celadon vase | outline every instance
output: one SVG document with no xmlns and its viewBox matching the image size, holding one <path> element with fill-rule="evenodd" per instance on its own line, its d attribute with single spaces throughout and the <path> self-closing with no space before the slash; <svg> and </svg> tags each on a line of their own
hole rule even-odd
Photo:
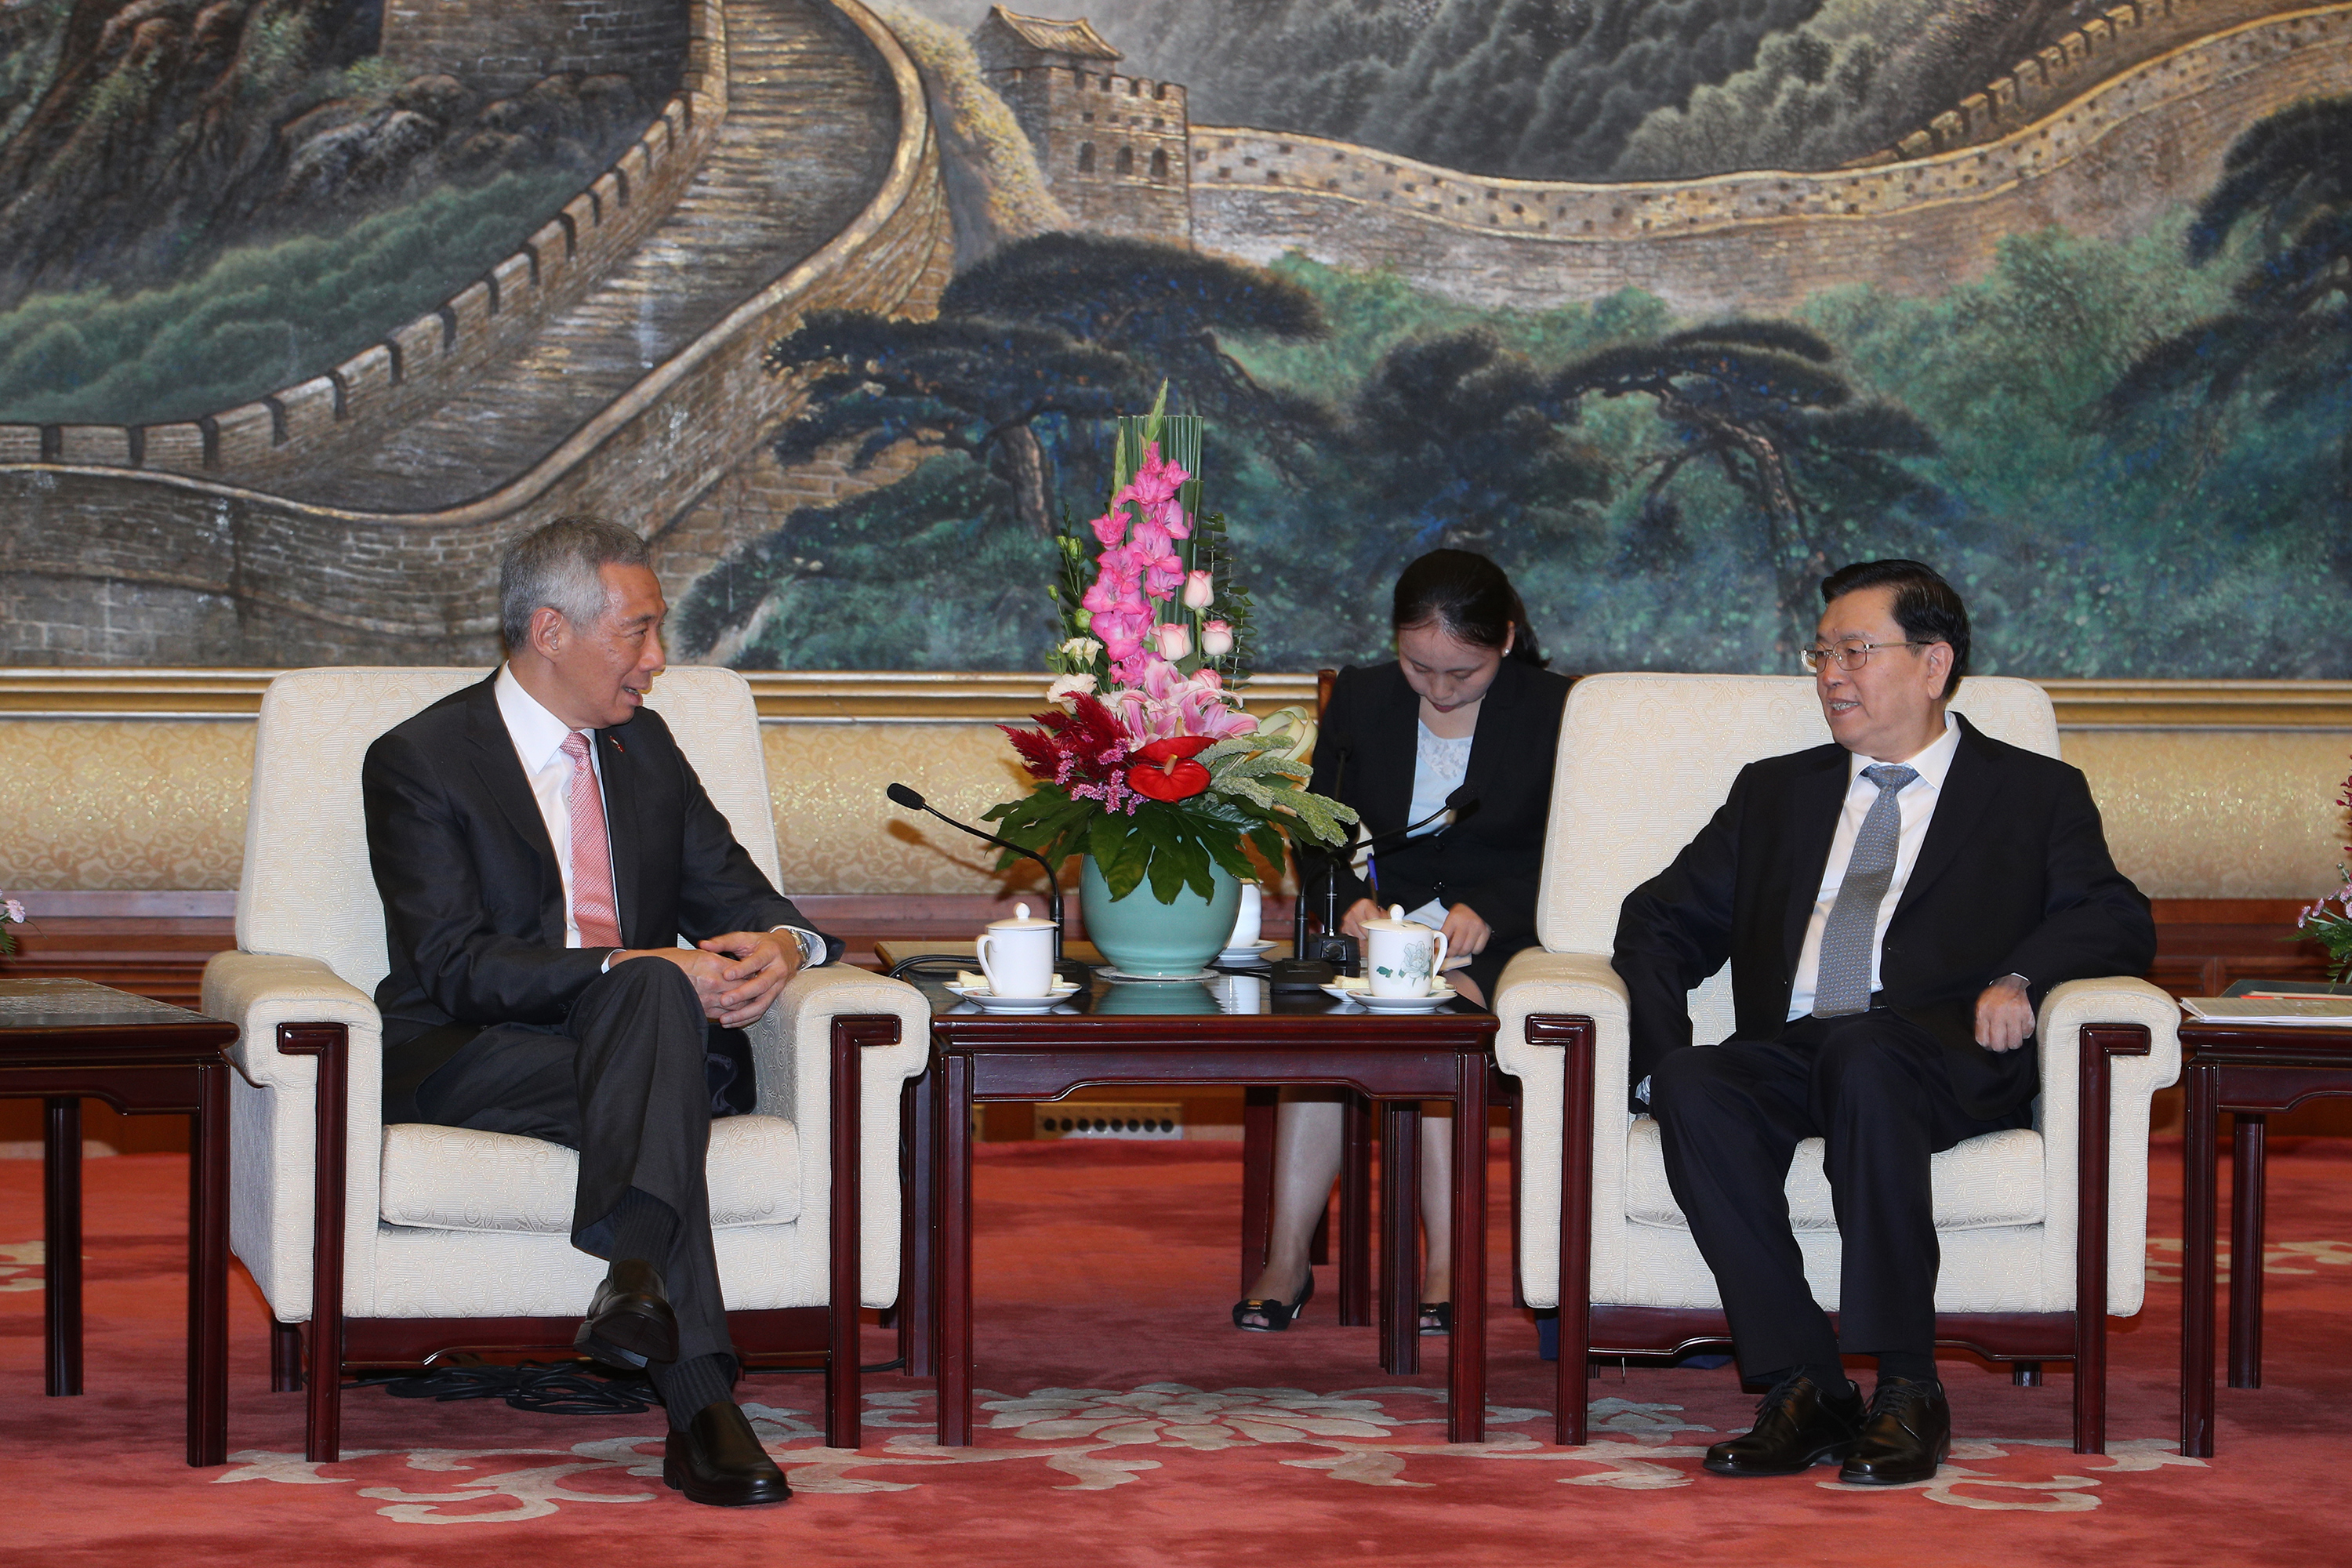
<svg viewBox="0 0 2352 1568">
<path fill-rule="evenodd" d="M 1155 897 L 1148 876 L 1125 897 L 1114 900 L 1095 858 L 1083 857 L 1079 900 L 1087 935 L 1115 971 L 1139 976 L 1189 976 L 1200 973 L 1223 948 L 1236 920 L 1240 900 L 1239 882 L 1221 867 L 1212 864 L 1213 892 L 1205 899 L 1189 885 L 1181 888 L 1175 900 L 1165 903 Z"/>
</svg>

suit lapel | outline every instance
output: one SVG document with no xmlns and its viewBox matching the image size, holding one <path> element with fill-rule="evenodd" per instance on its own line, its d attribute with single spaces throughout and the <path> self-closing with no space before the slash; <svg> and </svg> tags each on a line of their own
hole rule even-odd
<svg viewBox="0 0 2352 1568">
<path fill-rule="evenodd" d="M 620 729 L 595 731 L 614 883 L 615 920 L 626 945 L 633 936 L 632 923 L 639 911 L 639 854 L 641 844 L 636 810 L 635 755 L 629 752 Z"/>
<path fill-rule="evenodd" d="M 1373 832 L 1392 831 L 1407 825 L 1418 753 L 1417 716 L 1419 699 L 1404 680 L 1401 670 L 1391 664 L 1386 683 L 1387 696 L 1376 714 L 1370 731 L 1359 742 L 1354 764 L 1366 769 L 1361 782 L 1367 826 Z"/>
<path fill-rule="evenodd" d="M 473 763 L 477 775 L 508 824 L 524 840 L 540 869 L 539 902 L 543 941 L 562 946 L 565 931 L 561 865 L 509 734 L 496 702 L 495 677 L 474 689 L 467 700 L 468 739 L 474 750 Z"/>
<path fill-rule="evenodd" d="M 1994 769 L 1983 752 L 1983 739 L 1963 717 L 1954 716 L 1962 732 L 1921 848 L 1893 918 L 1899 920 L 1953 864 L 1964 847 L 1977 840 L 1979 826 L 1997 795 Z"/>
<path fill-rule="evenodd" d="M 1819 765 L 1801 777 L 1792 787 L 1790 829 L 1783 840 L 1780 865 L 1787 883 L 1783 891 L 1784 917 L 1781 922 L 1784 973 L 1794 976 L 1844 798 L 1851 785 L 1851 770 L 1846 751 L 1832 745 L 1821 750 Z"/>
<path fill-rule="evenodd" d="M 1526 685 L 1525 668 L 1507 658 L 1482 702 L 1464 776 L 1464 786 L 1482 801 L 1492 793 L 1487 787 L 1490 776 L 1504 769 L 1507 754 L 1524 739 L 1517 734 L 1512 716 Z M 1414 738 L 1417 754 L 1418 734 Z"/>
</svg>

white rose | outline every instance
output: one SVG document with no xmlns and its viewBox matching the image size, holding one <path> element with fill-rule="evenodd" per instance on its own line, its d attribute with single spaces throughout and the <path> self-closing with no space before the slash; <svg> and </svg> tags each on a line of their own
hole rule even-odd
<svg viewBox="0 0 2352 1568">
<path fill-rule="evenodd" d="M 1049 702 L 1062 703 L 1072 695 L 1079 693 L 1092 695 L 1097 688 L 1097 678 L 1091 674 L 1082 673 L 1057 678 L 1047 687 L 1046 697 Z"/>
</svg>

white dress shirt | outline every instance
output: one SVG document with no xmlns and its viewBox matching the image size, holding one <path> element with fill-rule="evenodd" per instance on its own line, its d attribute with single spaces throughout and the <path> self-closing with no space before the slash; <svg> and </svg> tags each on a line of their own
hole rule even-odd
<svg viewBox="0 0 2352 1568">
<path fill-rule="evenodd" d="M 501 667 L 493 688 L 499 710 L 555 851 L 562 884 L 566 947 L 583 947 L 575 907 L 571 847 L 570 791 L 573 767 L 562 747 L 572 730 L 529 693 L 506 665 Z M 824 940 L 797 927 L 781 926 L 772 929 L 793 934 L 804 964 L 821 961 L 824 949 Z M 594 731 L 582 731 L 590 739 L 589 759 L 598 779 L 599 799 L 603 798 L 600 755 L 593 744 Z M 608 882 L 617 890 L 617 877 Z M 615 921 L 620 918 L 616 895 Z M 609 824 L 606 852 L 610 855 Z"/>
<path fill-rule="evenodd" d="M 1900 763 L 1919 775 L 1903 786 L 1895 795 L 1901 821 L 1895 869 L 1878 909 L 1873 931 L 1870 990 L 1881 990 L 1881 948 L 1887 929 L 1914 868 L 1961 737 L 1958 726 L 1948 711 L 1944 733 L 1921 752 Z M 1786 1018 L 1791 1021 L 1811 1013 L 1818 986 L 1821 946 L 1824 926 L 1843 883 L 1863 821 L 1882 792 L 1863 773 L 1876 761 L 1859 753 L 1850 753 L 1850 780 L 1801 947 Z"/>
</svg>

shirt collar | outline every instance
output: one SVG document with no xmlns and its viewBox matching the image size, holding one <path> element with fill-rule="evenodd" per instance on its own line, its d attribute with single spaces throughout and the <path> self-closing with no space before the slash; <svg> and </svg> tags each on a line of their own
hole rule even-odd
<svg viewBox="0 0 2352 1568">
<path fill-rule="evenodd" d="M 572 730 L 532 697 L 507 666 L 502 666 L 495 682 L 495 693 L 501 716 L 527 771 L 535 773 L 551 763 Z"/>
<path fill-rule="evenodd" d="M 1925 750 L 1899 764 L 1912 769 L 1920 776 L 1914 783 L 1925 783 L 1930 789 L 1939 793 L 1955 757 L 1961 732 L 1958 723 L 1948 709 L 1944 716 L 1945 731 Z M 1860 777 L 1864 769 L 1876 764 L 1875 760 L 1860 752 L 1850 752 L 1849 757 L 1849 784 Z"/>
</svg>

